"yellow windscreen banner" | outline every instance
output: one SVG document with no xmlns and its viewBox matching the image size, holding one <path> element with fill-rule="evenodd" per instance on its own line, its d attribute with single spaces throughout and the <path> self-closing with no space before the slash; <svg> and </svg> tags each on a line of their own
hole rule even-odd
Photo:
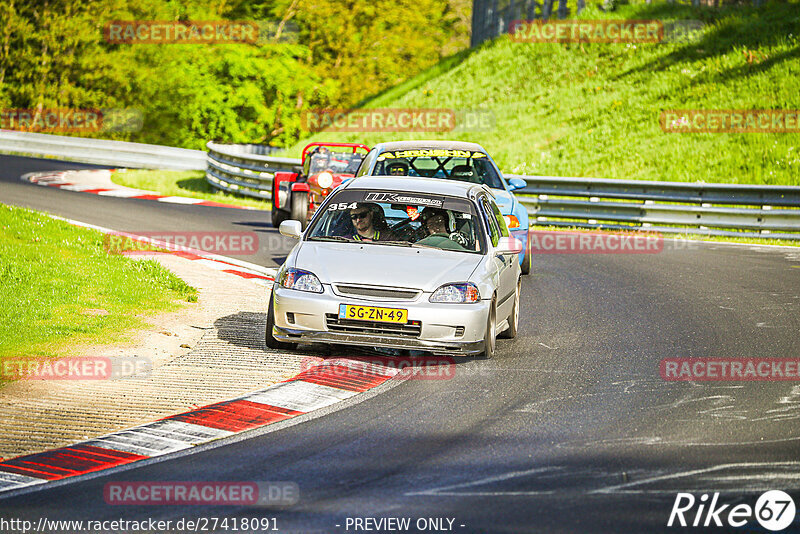
<svg viewBox="0 0 800 534">
<path fill-rule="evenodd" d="M 447 157 L 470 158 L 474 159 L 487 157 L 485 153 L 473 151 L 442 149 L 418 149 L 414 150 L 403 150 L 384 152 L 379 155 L 378 160 L 404 158 L 431 157 Z"/>
</svg>

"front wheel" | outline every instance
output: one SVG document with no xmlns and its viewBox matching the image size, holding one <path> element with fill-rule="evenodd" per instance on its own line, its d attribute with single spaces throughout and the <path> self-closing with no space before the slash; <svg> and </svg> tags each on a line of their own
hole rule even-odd
<svg viewBox="0 0 800 534">
<path fill-rule="evenodd" d="M 489 359 L 494 358 L 496 346 L 496 306 L 494 300 L 493 300 L 488 314 L 487 327 L 484 339 L 484 349 L 481 355 L 484 359 Z"/>
<path fill-rule="evenodd" d="M 273 207 L 271 211 L 271 220 L 273 227 L 278 228 L 283 221 L 288 220 L 288 214 L 286 211 Z"/>
<path fill-rule="evenodd" d="M 532 267 L 532 253 L 531 248 L 530 231 L 528 237 L 526 241 L 525 251 L 521 265 L 521 274 L 526 275 L 530 274 Z"/>
<path fill-rule="evenodd" d="M 303 229 L 307 227 L 308 219 L 307 221 L 309 199 L 307 194 L 298 192 L 294 192 L 291 197 L 291 219 L 300 221 Z"/>
<path fill-rule="evenodd" d="M 512 339 L 516 337 L 518 331 L 519 315 L 519 308 L 521 288 L 521 280 L 519 280 L 517 286 L 511 313 L 508 318 L 509 328 L 502 333 L 499 337 L 508 339 Z"/>
<path fill-rule="evenodd" d="M 275 326 L 274 321 L 274 295 L 271 295 L 269 302 L 266 322 L 265 337 L 265 343 L 267 348 L 279 350 L 291 350 L 296 348 L 296 344 L 283 342 L 276 340 L 272 335 L 273 327 Z"/>
</svg>

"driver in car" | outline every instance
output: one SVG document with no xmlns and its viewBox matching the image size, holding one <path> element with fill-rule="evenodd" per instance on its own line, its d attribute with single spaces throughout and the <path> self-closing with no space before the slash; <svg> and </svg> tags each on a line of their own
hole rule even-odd
<svg viewBox="0 0 800 534">
<path fill-rule="evenodd" d="M 354 231 L 349 237 L 356 241 L 383 241 L 392 239 L 386 222 L 385 221 L 382 208 L 378 205 L 373 203 L 359 203 L 356 208 L 349 209 L 349 216 L 353 226 Z"/>
<path fill-rule="evenodd" d="M 395 161 L 387 164 L 387 174 L 393 176 L 407 176 L 408 174 L 409 165 L 404 161 Z"/>
<path fill-rule="evenodd" d="M 311 163 L 309 171 L 309 174 L 315 174 L 324 171 L 329 167 L 332 155 L 330 151 L 327 147 L 321 146 L 313 149 L 309 156 Z"/>
</svg>

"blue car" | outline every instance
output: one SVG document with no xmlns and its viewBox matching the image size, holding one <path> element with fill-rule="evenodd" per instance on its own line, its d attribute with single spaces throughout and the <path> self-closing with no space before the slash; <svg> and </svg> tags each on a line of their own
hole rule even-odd
<svg viewBox="0 0 800 534">
<path fill-rule="evenodd" d="M 378 144 L 364 158 L 355 176 L 414 176 L 445 179 L 484 184 L 491 188 L 498 206 L 512 235 L 521 241 L 523 245 L 519 258 L 522 274 L 530 274 L 532 260 L 528 237 L 529 221 L 527 210 L 511 192 L 526 187 L 526 182 L 520 178 L 505 179 L 495 163 L 480 145 L 473 143 L 449 141 L 401 141 Z"/>
</svg>

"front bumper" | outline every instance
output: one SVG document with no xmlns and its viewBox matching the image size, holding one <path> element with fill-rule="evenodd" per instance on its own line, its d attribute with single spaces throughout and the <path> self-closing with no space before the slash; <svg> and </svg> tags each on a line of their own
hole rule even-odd
<svg viewBox="0 0 800 534">
<path fill-rule="evenodd" d="M 490 302 L 482 301 L 472 304 L 436 304 L 428 302 L 429 293 L 424 293 L 414 300 L 391 301 L 355 298 L 336 295 L 329 284 L 324 286 L 324 293 L 318 294 L 287 289 L 276 284 L 273 289 L 274 295 L 275 326 L 272 337 L 280 341 L 298 343 L 329 343 L 360 346 L 429 351 L 440 355 L 473 355 L 482 353 Z M 325 314 L 338 315 L 339 304 L 401 308 L 408 310 L 408 321 L 418 321 L 422 324 L 418 336 L 387 333 L 331 331 Z M 293 318 L 294 322 L 289 322 L 287 313 Z"/>
</svg>

